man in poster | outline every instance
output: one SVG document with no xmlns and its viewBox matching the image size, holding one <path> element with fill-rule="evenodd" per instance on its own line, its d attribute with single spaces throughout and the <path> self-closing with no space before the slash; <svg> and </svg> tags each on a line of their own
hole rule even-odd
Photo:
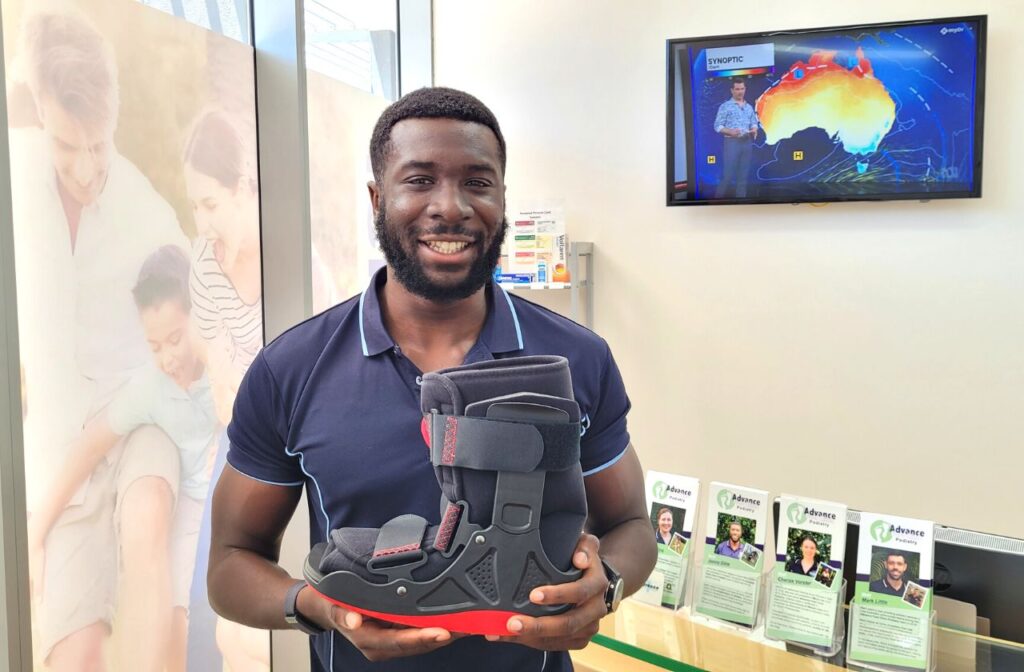
<svg viewBox="0 0 1024 672">
<path fill-rule="evenodd" d="M 742 540 L 743 528 L 741 522 L 734 521 L 729 524 L 728 533 L 728 538 L 719 543 L 715 549 L 715 554 L 739 559 L 745 545 Z"/>
</svg>

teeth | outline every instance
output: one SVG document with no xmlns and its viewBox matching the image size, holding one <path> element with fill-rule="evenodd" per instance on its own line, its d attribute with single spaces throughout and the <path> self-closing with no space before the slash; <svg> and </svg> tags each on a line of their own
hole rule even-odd
<svg viewBox="0 0 1024 672">
<path fill-rule="evenodd" d="M 432 250 L 442 254 L 453 254 L 461 251 L 467 247 L 469 243 L 465 242 L 439 241 L 428 241 L 427 244 Z"/>
</svg>

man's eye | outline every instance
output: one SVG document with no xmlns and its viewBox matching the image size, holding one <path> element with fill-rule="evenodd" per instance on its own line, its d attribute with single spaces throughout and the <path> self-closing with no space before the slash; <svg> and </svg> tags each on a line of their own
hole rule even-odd
<svg viewBox="0 0 1024 672">
<path fill-rule="evenodd" d="M 414 177 L 407 180 L 407 183 L 417 185 L 428 185 L 432 183 L 431 178 L 419 176 L 421 177 Z"/>
<path fill-rule="evenodd" d="M 477 179 L 473 179 L 466 182 L 467 186 L 473 187 L 484 188 L 489 187 L 490 183 L 484 180 Z"/>
</svg>

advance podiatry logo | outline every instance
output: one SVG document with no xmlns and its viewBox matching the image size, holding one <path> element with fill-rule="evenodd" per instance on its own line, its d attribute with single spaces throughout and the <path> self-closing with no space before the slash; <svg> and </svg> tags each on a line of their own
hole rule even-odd
<svg viewBox="0 0 1024 672">
<path fill-rule="evenodd" d="M 876 541 L 882 543 L 889 543 L 892 539 L 892 526 L 884 520 L 877 520 L 871 525 L 870 532 L 871 537 Z"/>
<path fill-rule="evenodd" d="M 735 499 L 732 493 L 726 489 L 719 490 L 717 497 L 717 501 L 720 507 L 725 510 L 731 510 L 735 505 Z"/>
<path fill-rule="evenodd" d="M 804 506 L 798 502 L 792 502 L 787 509 L 787 517 L 791 523 L 799 525 L 806 523 L 807 517 Z"/>
<path fill-rule="evenodd" d="M 668 485 L 662 481 L 656 481 L 652 487 L 652 494 L 655 499 L 662 500 L 667 497 L 669 489 Z"/>
</svg>

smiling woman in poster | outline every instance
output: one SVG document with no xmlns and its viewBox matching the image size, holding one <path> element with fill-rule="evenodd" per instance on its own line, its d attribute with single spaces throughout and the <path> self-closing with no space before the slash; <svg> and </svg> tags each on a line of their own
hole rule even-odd
<svg viewBox="0 0 1024 672">
<path fill-rule="evenodd" d="M 661 507 L 657 513 L 657 518 L 658 526 L 656 530 L 656 539 L 657 543 L 666 545 L 670 543 L 675 532 L 673 512 L 667 507 Z"/>
<path fill-rule="evenodd" d="M 786 566 L 786 570 L 789 572 L 812 576 L 816 573 L 818 566 L 818 543 L 809 535 L 805 535 L 800 539 L 797 549 L 800 553 L 800 557 L 794 557 Z"/>
</svg>

